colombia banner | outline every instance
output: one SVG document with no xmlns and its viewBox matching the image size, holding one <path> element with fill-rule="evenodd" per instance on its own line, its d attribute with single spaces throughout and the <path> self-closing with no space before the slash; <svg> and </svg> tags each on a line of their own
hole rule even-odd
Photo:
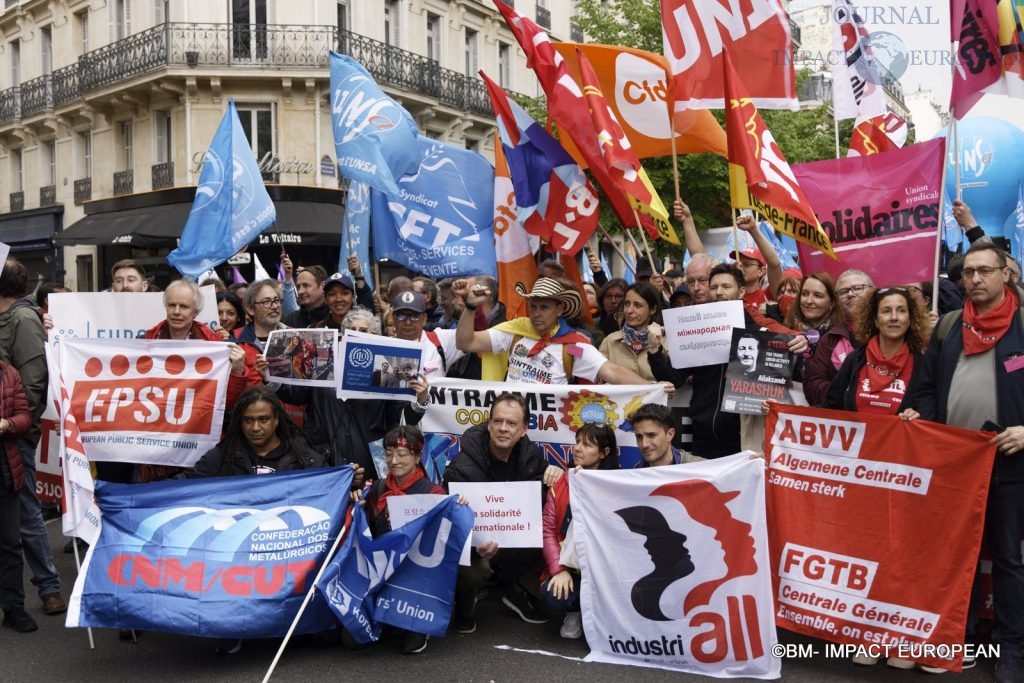
<svg viewBox="0 0 1024 683">
<path fill-rule="evenodd" d="M 582 575 L 581 598 L 585 634 L 591 651 L 586 660 L 679 670 L 719 677 L 779 678 L 781 662 L 769 652 L 775 637 L 765 514 L 763 461 L 745 453 L 692 464 L 623 471 L 581 471 L 569 476 L 574 537 Z"/>
<path fill-rule="evenodd" d="M 949 647 L 962 645 L 970 592 L 982 535 L 984 513 L 995 447 L 987 444 L 990 435 L 919 420 L 907 423 L 897 417 L 774 405 L 766 421 L 767 489 L 773 576 L 777 602 L 776 625 L 833 642 L 867 647 L 882 657 L 893 656 L 959 671 L 961 656 L 952 654 Z"/>
<path fill-rule="evenodd" d="M 346 467 L 248 477 L 229 477 L 135 485 L 99 483 L 95 492 L 103 517 L 99 540 L 91 546 L 75 584 L 66 620 L 67 627 L 116 627 L 222 638 L 267 638 L 285 635 L 344 521 L 353 469 Z M 336 623 L 324 600 L 311 602 L 297 626 L 297 634 L 329 629 Z"/>
</svg>

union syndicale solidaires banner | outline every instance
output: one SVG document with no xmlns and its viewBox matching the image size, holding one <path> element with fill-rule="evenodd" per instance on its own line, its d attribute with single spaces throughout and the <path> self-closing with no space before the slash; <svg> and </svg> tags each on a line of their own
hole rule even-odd
<svg viewBox="0 0 1024 683">
<path fill-rule="evenodd" d="M 229 366 L 228 345 L 216 342 L 153 340 L 105 340 L 65 338 L 61 344 L 61 375 L 70 395 L 72 412 L 78 425 L 85 454 L 92 461 L 117 461 L 189 467 L 219 440 L 223 424 Z"/>
<path fill-rule="evenodd" d="M 521 393 L 527 401 L 530 411 L 527 435 L 537 445 L 550 462 L 566 469 L 572 462 L 572 447 L 575 442 L 575 432 L 586 423 L 606 424 L 613 427 L 620 450 L 619 459 L 622 468 L 631 468 L 639 462 L 640 456 L 628 417 L 643 404 L 652 403 L 666 405 L 667 397 L 662 385 L 557 385 L 486 382 L 441 378 L 431 381 L 430 392 L 431 404 L 419 425 L 427 438 L 424 463 L 433 478 L 439 480 L 445 464 L 458 454 L 461 435 L 469 428 L 486 421 L 495 398 L 504 392 Z"/>
<path fill-rule="evenodd" d="M 586 660 L 679 670 L 719 677 L 779 678 L 781 661 L 770 653 L 775 636 L 766 525 L 763 461 L 743 453 L 710 461 L 627 471 L 582 471 L 569 475 L 574 536 L 582 576 L 581 597 L 584 629 L 591 651 Z"/>
<path fill-rule="evenodd" d="M 263 638 L 284 636 L 343 525 L 353 471 L 349 466 L 251 477 L 221 477 L 202 480 L 165 481 L 142 485 L 98 483 L 95 494 L 103 516 L 99 539 L 90 547 L 72 594 L 65 624 L 69 627 L 116 627 L 225 638 Z M 333 627 L 336 622 L 325 602 L 317 598 L 304 612 L 296 633 L 315 632 Z"/>
<path fill-rule="evenodd" d="M 772 569 L 777 602 L 776 625 L 837 643 L 866 647 L 872 655 L 899 657 L 959 671 L 968 605 L 982 534 L 984 513 L 995 448 L 987 444 L 990 435 L 919 420 L 908 423 L 896 417 L 775 405 L 766 422 L 767 488 Z"/>
<path fill-rule="evenodd" d="M 940 138 L 885 153 L 797 164 L 791 168 L 829 239 L 838 261 L 802 243 L 797 243 L 803 272 L 827 271 L 837 278 L 845 270 L 854 268 L 866 271 L 878 287 L 930 280 L 934 277 L 936 242 L 939 238 L 941 221 L 940 198 L 945 140 Z"/>
</svg>

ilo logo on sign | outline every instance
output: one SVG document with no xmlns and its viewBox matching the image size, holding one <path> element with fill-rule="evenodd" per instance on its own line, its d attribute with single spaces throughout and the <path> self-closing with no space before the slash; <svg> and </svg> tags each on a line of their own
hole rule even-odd
<svg viewBox="0 0 1024 683">
<path fill-rule="evenodd" d="M 908 65 L 908 50 L 905 44 L 899 37 L 892 33 L 883 31 L 876 31 L 868 34 L 862 46 L 869 58 L 856 61 L 856 68 L 859 75 L 866 80 L 877 85 L 888 86 L 897 81 L 906 72 Z"/>
<path fill-rule="evenodd" d="M 350 350 L 348 357 L 349 364 L 357 368 L 367 368 L 372 367 L 374 359 L 374 354 L 370 349 L 356 347 Z"/>
</svg>

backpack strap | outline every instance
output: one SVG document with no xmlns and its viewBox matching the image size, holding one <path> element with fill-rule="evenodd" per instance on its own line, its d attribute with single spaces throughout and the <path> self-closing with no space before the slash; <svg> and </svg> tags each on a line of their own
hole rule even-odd
<svg viewBox="0 0 1024 683">
<path fill-rule="evenodd" d="M 435 331 L 431 330 L 425 330 L 425 335 L 428 339 L 436 348 L 440 356 L 444 373 L 447 374 L 447 363 L 443 347 Z"/>
<path fill-rule="evenodd" d="M 937 337 L 940 348 L 942 343 L 957 323 L 962 320 L 962 310 L 948 312 L 943 315 L 937 326 Z"/>
</svg>

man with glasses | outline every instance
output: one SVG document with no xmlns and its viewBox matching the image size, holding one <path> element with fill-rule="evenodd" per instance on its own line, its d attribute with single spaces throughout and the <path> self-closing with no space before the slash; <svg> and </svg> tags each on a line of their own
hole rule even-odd
<svg viewBox="0 0 1024 683">
<path fill-rule="evenodd" d="M 234 331 L 235 340 L 245 353 L 247 369 L 251 371 L 249 386 L 260 383 L 259 374 L 254 372 L 258 358 L 264 351 L 270 331 L 288 328 L 281 322 L 282 314 L 282 297 L 278 289 L 279 283 L 272 279 L 263 279 L 252 283 L 247 289 L 243 302 L 243 306 L 251 323 Z"/>
<path fill-rule="evenodd" d="M 838 373 L 844 359 L 854 348 L 851 336 L 852 324 L 855 319 L 858 306 L 870 292 L 873 287 L 873 281 L 863 270 L 849 269 L 842 273 L 836 282 L 836 294 L 844 314 L 844 324 L 833 325 L 821 337 L 813 355 L 804 368 L 804 393 L 809 405 L 820 405 L 824 403 L 830 384 Z"/>
<path fill-rule="evenodd" d="M 990 243 L 974 243 L 963 259 L 963 278 L 968 298 L 962 310 L 945 314 L 936 327 L 924 356 L 915 404 L 923 419 L 970 429 L 985 429 L 999 432 L 989 442 L 998 448 L 989 492 L 985 525 L 991 559 L 995 624 L 991 640 L 1001 647 L 996 669 L 996 681 L 1021 681 L 1024 673 L 1020 649 L 1024 639 L 1024 568 L 1020 541 L 1024 530 L 1024 364 L 1018 362 L 1024 349 L 1024 326 L 1021 322 L 1020 301 L 1011 283 L 1005 252 Z M 973 624 L 969 619 L 967 641 L 973 634 Z"/>
<path fill-rule="evenodd" d="M 711 292 L 709 284 L 711 271 L 718 263 L 717 259 L 706 253 L 698 253 L 693 255 L 685 268 L 685 283 L 689 290 L 692 305 L 712 302 Z"/>
</svg>

